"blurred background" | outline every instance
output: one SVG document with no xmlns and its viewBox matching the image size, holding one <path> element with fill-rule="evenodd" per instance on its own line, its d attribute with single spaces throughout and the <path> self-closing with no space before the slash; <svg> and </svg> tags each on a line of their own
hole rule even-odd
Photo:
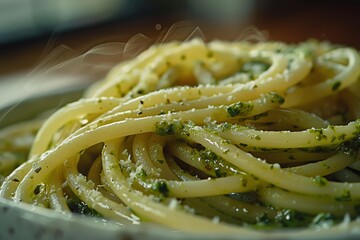
<svg viewBox="0 0 360 240">
<path fill-rule="evenodd" d="M 5 90 L 4 86 L 13 85 L 15 80 L 27 76 L 26 86 L 31 89 L 31 84 L 37 80 L 29 80 L 29 76 L 40 75 L 50 69 L 62 69 L 62 73 L 80 74 L 87 73 L 87 79 L 97 79 L 110 67 L 124 57 L 132 57 L 153 43 L 172 40 L 184 40 L 190 37 L 201 37 L 208 41 L 214 39 L 235 40 L 233 39 L 274 40 L 296 43 L 311 38 L 315 38 L 352 46 L 360 50 L 360 1 L 352 0 L 320 0 L 316 1 L 258 0 L 172 0 L 8 0 L 0 0 L 0 82 L 4 82 L 0 87 L 0 99 Z"/>
</svg>

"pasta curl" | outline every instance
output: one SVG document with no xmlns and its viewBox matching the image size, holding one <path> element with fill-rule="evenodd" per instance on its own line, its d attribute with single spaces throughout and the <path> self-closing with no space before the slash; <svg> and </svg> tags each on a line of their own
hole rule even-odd
<svg viewBox="0 0 360 240">
<path fill-rule="evenodd" d="M 61 108 L 45 120 L 34 120 L 0 130 L 0 197 L 52 209 L 65 214 L 79 213 L 119 222 L 124 225 L 152 222 L 177 230 L 192 232 L 209 232 L 225 234 L 246 234 L 250 236 L 267 236 L 261 229 L 277 229 L 288 227 L 306 233 L 309 229 L 317 230 L 319 226 L 334 226 L 349 217 L 357 230 L 360 201 L 360 104 L 360 55 L 355 49 L 323 42 L 310 41 L 298 44 L 233 42 L 217 41 L 206 43 L 198 39 L 185 42 L 174 42 L 153 46 L 135 58 L 121 63 L 113 68 L 105 78 L 87 89 L 82 98 Z M 30 139 L 26 144 L 19 144 L 19 139 Z"/>
</svg>

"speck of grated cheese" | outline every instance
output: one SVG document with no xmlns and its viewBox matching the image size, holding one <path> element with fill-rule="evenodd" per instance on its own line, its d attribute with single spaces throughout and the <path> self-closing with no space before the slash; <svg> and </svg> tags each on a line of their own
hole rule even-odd
<svg viewBox="0 0 360 240">
<path fill-rule="evenodd" d="M 220 218 L 217 216 L 216 216 L 212 218 L 212 222 L 216 224 L 220 223 Z"/>
<path fill-rule="evenodd" d="M 232 102 L 234 100 L 234 96 L 232 95 L 231 95 L 227 97 L 227 101 L 230 102 Z"/>
<path fill-rule="evenodd" d="M 274 168 L 280 169 L 281 168 L 279 164 L 278 163 L 274 163 L 273 165 L 273 169 Z"/>
<path fill-rule="evenodd" d="M 176 198 L 172 198 L 172 200 L 171 198 L 168 206 L 171 210 L 175 210 L 177 208 L 178 204 L 178 202 Z"/>
</svg>

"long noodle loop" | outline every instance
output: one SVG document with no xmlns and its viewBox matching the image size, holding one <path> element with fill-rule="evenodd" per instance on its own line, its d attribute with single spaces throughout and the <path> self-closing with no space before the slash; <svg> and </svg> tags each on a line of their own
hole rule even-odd
<svg viewBox="0 0 360 240">
<path fill-rule="evenodd" d="M 138 223 L 149 221 L 183 231 L 245 234 L 266 237 L 263 232 L 252 229 L 252 227 L 301 227 L 340 222 L 346 217 L 356 219 L 359 214 L 360 194 L 360 119 L 360 98 L 359 92 L 360 58 L 358 52 L 352 48 L 311 41 L 299 44 L 231 42 L 216 41 L 207 43 L 197 39 L 183 43 L 175 42 L 154 46 L 135 58 L 119 64 L 103 80 L 90 87 L 81 99 L 58 110 L 43 123 L 24 123 L 0 131 L 0 165 L 1 197 L 49 208 L 67 214 L 75 212 L 113 220 L 123 224 Z M 25 144 L 18 139 L 29 139 Z"/>
</svg>

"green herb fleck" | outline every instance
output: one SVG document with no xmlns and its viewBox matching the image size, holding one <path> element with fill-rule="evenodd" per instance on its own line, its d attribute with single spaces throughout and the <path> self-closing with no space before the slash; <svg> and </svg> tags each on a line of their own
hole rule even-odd
<svg viewBox="0 0 360 240">
<path fill-rule="evenodd" d="M 319 185 L 320 186 L 326 186 L 326 185 L 328 182 L 329 181 L 325 178 L 321 176 L 315 176 L 313 179 L 313 181 Z"/>
<path fill-rule="evenodd" d="M 69 197 L 68 195 L 66 201 L 69 208 L 73 213 L 81 214 L 90 216 L 95 217 L 101 217 L 102 215 L 95 210 L 89 207 L 88 206 L 85 202 L 81 201 L 75 194 L 71 193 L 70 193 Z"/>
<path fill-rule="evenodd" d="M 144 169 L 142 167 L 141 170 L 136 173 L 136 176 L 139 178 L 144 180 L 144 178 L 148 176 Z"/>
<path fill-rule="evenodd" d="M 253 138 L 256 140 L 261 140 L 261 137 L 258 135 L 257 135 Z"/>
<path fill-rule="evenodd" d="M 227 175 L 227 173 L 226 172 L 222 172 L 220 168 L 218 167 L 216 167 L 214 171 L 215 171 L 216 178 L 217 177 L 226 177 Z"/>
<path fill-rule="evenodd" d="M 247 115 L 253 110 L 254 106 L 253 104 L 245 102 L 239 102 L 231 105 L 226 109 L 228 114 L 230 117 L 241 116 L 245 116 Z"/>
<path fill-rule="evenodd" d="M 360 136 L 358 137 L 356 137 L 348 141 L 345 141 L 340 144 L 338 148 L 339 150 L 340 151 L 346 154 L 351 156 L 356 157 L 357 154 L 360 148 Z"/>
<path fill-rule="evenodd" d="M 271 98 L 271 102 L 273 103 L 277 103 L 282 104 L 286 101 L 285 100 L 283 97 L 276 93 L 269 93 L 269 94 Z"/>
<path fill-rule="evenodd" d="M 180 122 L 176 121 L 172 121 L 172 122 L 163 120 L 165 121 L 163 121 L 157 122 L 155 125 L 155 132 L 156 134 L 161 136 L 174 135 L 176 131 L 178 131 L 182 129 L 182 126 Z"/>
<path fill-rule="evenodd" d="M 324 140 L 328 139 L 327 138 L 327 136 L 323 133 L 323 129 L 319 129 L 313 128 L 308 131 L 311 133 L 312 133 L 316 135 L 315 138 L 315 139 L 319 141 Z"/>
<path fill-rule="evenodd" d="M 332 86 L 332 90 L 335 91 L 339 89 L 341 85 L 341 82 L 339 81 L 335 81 L 337 82 L 334 82 Z"/>
<path fill-rule="evenodd" d="M 157 180 L 159 181 L 154 182 L 152 186 L 152 188 L 153 190 L 158 192 L 162 195 L 166 197 L 169 195 L 169 189 L 166 182 L 162 180 Z"/>
<path fill-rule="evenodd" d="M 349 190 L 347 189 L 345 189 L 343 193 L 339 196 L 335 197 L 335 200 L 338 201 L 342 202 L 347 201 L 351 201 L 351 194 Z"/>
</svg>

